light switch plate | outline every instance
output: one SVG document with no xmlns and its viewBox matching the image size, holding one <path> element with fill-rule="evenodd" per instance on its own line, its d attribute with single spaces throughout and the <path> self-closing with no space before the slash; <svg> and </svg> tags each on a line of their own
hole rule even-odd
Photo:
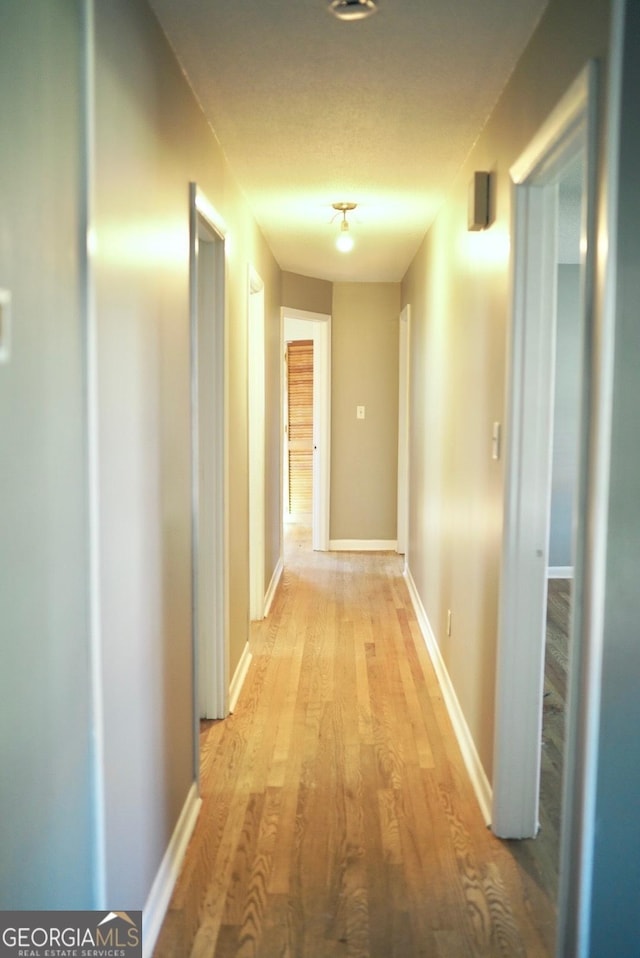
<svg viewBox="0 0 640 958">
<path fill-rule="evenodd" d="M 11 292 L 5 289 L 0 289 L 0 363 L 8 363 L 10 359 L 11 349 Z"/>
<path fill-rule="evenodd" d="M 358 405 L 356 409 L 356 413 L 357 419 L 365 420 L 365 406 L 363 405 Z"/>
</svg>

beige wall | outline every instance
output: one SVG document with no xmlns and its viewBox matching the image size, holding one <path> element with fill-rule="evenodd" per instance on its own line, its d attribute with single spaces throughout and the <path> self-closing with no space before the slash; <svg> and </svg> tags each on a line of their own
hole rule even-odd
<svg viewBox="0 0 640 958">
<path fill-rule="evenodd" d="M 398 348 L 400 300 L 399 284 L 351 283 L 335 283 L 333 295 L 332 322 L 331 504 L 330 535 L 331 540 L 396 540 L 397 499 Z M 365 405 L 365 420 L 356 419 L 356 405 Z"/>
<path fill-rule="evenodd" d="M 331 404 L 331 447 L 330 540 L 396 540 L 397 517 L 398 326 L 400 303 L 400 284 L 335 283 L 285 272 L 282 276 L 282 302 L 285 307 L 332 315 Z M 365 421 L 356 421 L 356 405 L 365 405 Z"/>
<path fill-rule="evenodd" d="M 293 309 L 297 309 L 330 315 L 332 308 L 333 284 L 328 281 L 305 276 L 285 271 L 282 275 L 282 305 Z"/>
<path fill-rule="evenodd" d="M 568 0 L 552 1 L 505 92 L 402 282 L 402 305 L 410 303 L 412 316 L 409 566 L 485 770 L 492 777 L 497 622 L 502 522 L 503 463 L 491 460 L 491 423 L 504 421 L 506 351 L 508 338 L 511 204 L 509 169 L 589 57 L 606 57 L 609 3 L 591 2 L 579 8 Z M 474 170 L 491 170 L 497 187 L 495 224 L 485 233 L 472 234 L 466 231 L 467 186 Z M 448 608 L 453 614 L 451 637 L 446 637 L 445 623 Z"/>
<path fill-rule="evenodd" d="M 100 492 L 100 593 L 104 718 L 104 761 L 107 889 L 109 901 L 125 901 L 137 909 L 144 904 L 193 780 L 193 694 L 192 683 L 189 257 L 189 183 L 194 180 L 225 221 L 228 234 L 226 280 L 227 328 L 227 390 L 230 666 L 232 676 L 248 638 L 249 607 L 248 576 L 247 349 L 248 263 L 252 264 L 265 282 L 267 377 L 266 396 L 267 434 L 279 434 L 278 379 L 280 272 L 262 238 L 210 130 L 154 17 L 145 4 L 116 0 L 95 6 L 95 240 Z M 269 448 L 267 485 L 269 517 L 265 550 L 272 565 L 280 550 L 279 522 L 271 520 L 279 506 L 279 457 Z"/>
</svg>

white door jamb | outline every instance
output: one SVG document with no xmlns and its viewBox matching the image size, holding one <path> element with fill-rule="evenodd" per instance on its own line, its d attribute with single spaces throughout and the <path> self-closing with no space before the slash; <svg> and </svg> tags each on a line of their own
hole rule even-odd
<svg viewBox="0 0 640 958">
<path fill-rule="evenodd" d="M 227 566 L 228 539 L 226 497 L 225 417 L 226 403 L 226 268 L 224 223 L 195 183 L 190 183 L 190 300 L 192 441 L 192 509 L 193 573 L 192 596 L 194 667 L 194 755 L 195 777 L 199 778 L 199 717 L 222 718 L 228 713 L 228 629 Z"/>
</svg>

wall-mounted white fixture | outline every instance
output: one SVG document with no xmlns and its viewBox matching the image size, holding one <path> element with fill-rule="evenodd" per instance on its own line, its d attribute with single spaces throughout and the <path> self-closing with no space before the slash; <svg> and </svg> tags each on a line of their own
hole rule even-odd
<svg viewBox="0 0 640 958">
<path fill-rule="evenodd" d="M 490 173 L 482 171 L 475 171 L 469 184 L 468 197 L 468 231 L 480 231 L 486 229 L 490 224 Z"/>
<path fill-rule="evenodd" d="M 358 204 L 351 202 L 339 202 L 332 204 L 337 213 L 342 213 L 342 220 L 340 224 L 340 231 L 336 241 L 336 246 L 339 251 L 344 252 L 349 252 L 352 250 L 354 243 L 353 239 L 349 231 L 350 227 L 347 217 L 347 212 L 353 211 Z"/>
<path fill-rule="evenodd" d="M 360 420 L 364 420 L 365 418 L 365 406 L 363 405 L 358 405 L 356 408 L 356 418 Z"/>
<path fill-rule="evenodd" d="M 351 21 L 360 20 L 368 17 L 377 11 L 378 7 L 378 0 L 329 0 L 328 9 L 336 18 L 345 21 Z"/>
<path fill-rule="evenodd" d="M 11 347 L 11 291 L 4 289 L 0 289 L 0 363 L 8 363 L 10 359 Z"/>
</svg>

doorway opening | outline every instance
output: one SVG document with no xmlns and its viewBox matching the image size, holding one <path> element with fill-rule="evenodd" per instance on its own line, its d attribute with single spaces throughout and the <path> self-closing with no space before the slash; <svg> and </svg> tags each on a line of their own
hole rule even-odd
<svg viewBox="0 0 640 958">
<path fill-rule="evenodd" d="M 192 598 L 194 677 L 194 760 L 196 779 L 199 775 L 199 723 L 201 718 L 217 719 L 225 717 L 228 711 L 228 682 L 226 572 L 225 473 L 224 438 L 225 394 L 225 237 L 221 219 L 195 184 L 190 186 L 190 285 L 192 448 Z"/>
<path fill-rule="evenodd" d="M 284 367 L 282 399 L 283 419 L 283 514 L 285 519 L 297 514 L 290 509 L 308 509 L 311 495 L 310 512 L 312 549 L 325 552 L 329 546 L 330 423 L 330 372 L 331 366 L 330 315 L 285 308 L 282 312 L 282 334 Z M 293 439 L 295 449 L 289 446 L 289 423 L 288 344 L 294 344 L 300 384 L 304 394 L 295 413 L 299 414 L 298 433 Z M 291 498 L 291 452 L 299 480 Z M 309 391 L 312 397 L 311 410 L 308 409 Z"/>
<path fill-rule="evenodd" d="M 560 846 L 562 786 L 566 740 L 566 715 L 570 630 L 573 603 L 574 553 L 574 532 L 577 522 L 577 504 L 579 469 L 579 430 L 581 415 L 581 369 L 583 322 L 581 302 L 582 287 L 581 240 L 584 193 L 584 151 L 580 150 L 572 164 L 561 173 L 557 186 L 558 218 L 557 243 L 557 275 L 553 364 L 552 439 L 546 613 L 546 631 L 539 812 L 540 830 L 538 841 L 544 846 L 545 858 L 551 865 L 549 884 L 557 894 Z"/>
<path fill-rule="evenodd" d="M 595 68 L 589 63 L 511 171 L 515 201 L 514 298 L 507 407 L 506 480 L 496 702 L 492 830 L 502 838 L 534 838 L 538 832 L 544 686 L 545 635 L 553 495 L 553 442 L 555 378 L 558 343 L 558 215 L 562 184 L 577 176 L 580 182 L 580 233 L 577 377 L 580 383 L 573 420 L 579 436 L 575 441 L 575 469 L 570 524 L 571 553 L 574 570 L 570 632 L 569 685 L 582 668 L 586 652 L 575 639 L 581 632 L 583 589 L 585 508 L 589 443 L 588 398 L 592 382 L 595 201 Z M 577 761 L 574 735 L 566 733 L 564 752 L 562 833 L 580 816 L 580 785 L 572 771 Z"/>
<path fill-rule="evenodd" d="M 563 780 L 567 737 L 566 727 L 572 610 L 574 595 L 574 533 L 578 519 L 577 509 L 582 383 L 583 330 L 581 240 L 584 192 L 584 152 L 581 148 L 568 166 L 559 171 L 557 180 L 543 187 L 555 192 L 557 221 L 555 233 L 556 257 L 553 305 L 549 313 L 550 336 L 546 385 L 550 392 L 548 435 L 549 450 L 548 531 L 545 547 L 546 574 L 542 582 L 540 627 L 541 631 L 543 688 L 541 703 L 541 738 L 536 840 L 513 844 L 513 853 L 523 866 L 532 869 L 552 900 L 558 899 Z"/>
</svg>

